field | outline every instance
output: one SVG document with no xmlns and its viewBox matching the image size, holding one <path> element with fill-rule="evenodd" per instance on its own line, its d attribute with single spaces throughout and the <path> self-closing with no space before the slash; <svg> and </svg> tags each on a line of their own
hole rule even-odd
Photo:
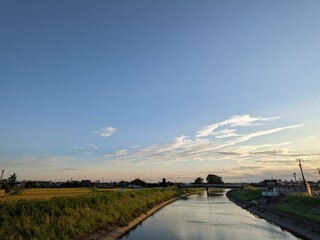
<svg viewBox="0 0 320 240">
<path fill-rule="evenodd" d="M 87 194 L 93 191 L 89 188 L 34 188 L 36 189 L 17 190 L 10 194 L 0 197 L 0 202 L 10 202 L 21 201 L 40 200 L 48 200 L 57 197 L 69 197 Z"/>
<path fill-rule="evenodd" d="M 16 197 L 20 195 L 12 196 L 13 201 L 2 201 L 0 205 L 0 239 L 44 239 L 76 239 L 97 229 L 102 228 L 109 230 L 119 226 L 124 226 L 134 219 L 154 206 L 166 200 L 195 190 L 189 189 L 180 189 L 173 187 L 168 188 L 146 189 L 142 189 L 130 191 L 111 191 L 91 189 L 57 189 L 56 193 L 53 189 L 32 189 L 21 193 L 20 196 L 27 197 L 19 201 Z M 45 194 L 49 194 L 48 198 Z"/>
</svg>

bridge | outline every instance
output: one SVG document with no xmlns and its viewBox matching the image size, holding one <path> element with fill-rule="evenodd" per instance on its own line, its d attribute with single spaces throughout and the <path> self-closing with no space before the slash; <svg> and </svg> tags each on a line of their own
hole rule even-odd
<svg viewBox="0 0 320 240">
<path fill-rule="evenodd" d="M 213 188 L 219 188 L 230 189 L 239 188 L 243 188 L 244 184 L 182 184 L 178 186 L 181 188 Z"/>
</svg>

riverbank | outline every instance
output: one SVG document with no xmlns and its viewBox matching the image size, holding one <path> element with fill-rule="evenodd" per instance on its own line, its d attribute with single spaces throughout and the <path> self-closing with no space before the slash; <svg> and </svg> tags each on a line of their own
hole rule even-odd
<svg viewBox="0 0 320 240">
<path fill-rule="evenodd" d="M 251 203 L 250 201 L 242 201 L 236 198 L 235 194 L 230 194 L 228 191 L 227 195 L 228 199 L 236 204 L 241 207 L 247 210 L 253 214 L 258 216 L 271 222 L 292 233 L 297 236 L 303 239 L 312 240 L 316 240 L 320 239 L 320 225 L 304 220 L 300 218 L 277 211 L 271 208 L 271 206 Z"/>
<path fill-rule="evenodd" d="M 198 191 L 192 192 L 187 193 L 177 197 L 170 199 L 155 206 L 151 209 L 145 213 L 143 213 L 138 217 L 132 221 L 126 226 L 122 227 L 118 227 L 110 231 L 102 229 L 97 230 L 79 239 L 80 240 L 115 240 L 120 238 L 138 225 L 140 224 L 149 217 L 151 216 L 162 208 L 178 199 L 200 192 L 199 189 Z M 200 191 L 203 192 L 203 190 Z"/>
<path fill-rule="evenodd" d="M 119 227 L 127 226 L 130 222 L 160 203 L 192 191 L 171 187 L 165 188 L 143 189 L 127 191 L 125 190 L 109 191 L 94 189 L 88 193 L 80 196 L 70 197 L 59 197 L 48 200 L 34 200 L 18 202 L 10 201 L 3 202 L 0 206 L 0 233 L 1 239 L 55 239 L 78 239 L 98 229 L 102 229 L 110 231 Z"/>
</svg>

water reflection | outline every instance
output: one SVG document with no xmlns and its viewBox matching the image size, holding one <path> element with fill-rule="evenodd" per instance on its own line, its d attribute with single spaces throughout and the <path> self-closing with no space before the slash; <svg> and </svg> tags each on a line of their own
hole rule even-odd
<svg viewBox="0 0 320 240">
<path fill-rule="evenodd" d="M 134 230 L 122 238 L 122 240 L 129 240 L 136 239 L 140 240 L 147 239 L 158 240 L 195 239 L 212 239 L 223 240 L 238 239 L 242 240 L 253 239 L 297 239 L 295 236 L 264 220 L 256 217 L 232 203 L 225 197 L 225 190 L 218 189 L 220 191 L 205 191 L 200 195 L 193 195 L 183 200 L 179 200 L 167 206 L 146 220 Z"/>
<path fill-rule="evenodd" d="M 221 189 L 208 188 L 206 189 L 207 197 L 221 196 L 225 194 L 225 190 Z"/>
</svg>

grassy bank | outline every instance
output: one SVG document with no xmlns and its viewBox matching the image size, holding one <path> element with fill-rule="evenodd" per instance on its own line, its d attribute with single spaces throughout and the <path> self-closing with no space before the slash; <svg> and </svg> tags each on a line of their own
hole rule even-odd
<svg viewBox="0 0 320 240">
<path fill-rule="evenodd" d="M 135 191 L 92 191 L 84 195 L 78 196 L 54 198 L 50 200 L 25 201 L 21 202 L 2 202 L 0 206 L 0 233 L 1 239 L 73 239 L 102 227 L 110 229 L 120 226 L 124 226 L 144 212 L 161 202 L 191 191 L 190 189 L 178 189 L 170 186 L 170 188 L 152 189 L 143 189 Z"/>
<path fill-rule="evenodd" d="M 241 203 L 245 203 L 250 201 L 253 200 L 258 200 L 262 198 L 261 191 L 260 189 L 250 186 L 245 186 L 244 188 L 240 189 L 235 189 L 231 190 L 226 194 L 230 197 L 236 200 Z"/>
<path fill-rule="evenodd" d="M 290 194 L 286 194 L 278 199 L 277 202 L 269 206 L 272 209 L 279 212 L 285 213 L 292 216 L 315 223 L 320 224 L 320 197 L 313 197 L 305 195 Z M 258 200 L 262 198 L 260 190 L 256 188 L 248 186 L 243 189 L 239 189 L 228 191 L 228 196 L 232 198 L 241 203 L 248 203 L 252 200 Z"/>
<path fill-rule="evenodd" d="M 320 198 L 318 197 L 312 197 L 305 195 L 296 195 L 288 194 L 281 198 L 280 202 L 273 206 L 272 209 L 281 212 L 294 216 L 298 217 L 305 220 L 319 224 L 320 224 Z"/>
</svg>

